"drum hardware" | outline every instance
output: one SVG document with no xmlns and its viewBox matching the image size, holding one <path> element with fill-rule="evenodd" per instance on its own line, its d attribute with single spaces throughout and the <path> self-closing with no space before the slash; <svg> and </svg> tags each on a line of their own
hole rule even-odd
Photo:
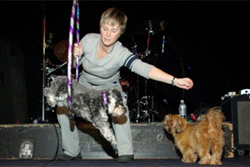
<svg viewBox="0 0 250 167">
<path fill-rule="evenodd" d="M 165 30 L 167 26 L 166 22 L 161 20 L 149 20 L 145 22 L 138 25 L 135 29 L 135 34 L 143 36 L 147 36 L 147 44 L 146 49 L 143 53 L 137 52 L 137 46 L 136 42 L 131 48 L 135 56 L 142 60 L 144 60 L 149 63 L 152 64 L 156 65 L 156 64 L 158 60 L 158 54 L 153 54 L 155 55 L 149 56 L 152 54 L 150 49 L 149 48 L 151 40 L 151 36 L 156 34 Z M 131 115 L 132 117 L 131 119 L 137 123 L 140 122 L 154 122 L 154 116 L 156 115 L 162 118 L 162 116 L 157 111 L 153 110 L 154 106 L 154 96 L 148 96 L 148 89 L 147 91 L 148 82 L 147 80 L 143 81 L 144 83 L 145 89 L 143 93 L 146 95 L 139 99 L 139 84 L 140 86 L 139 79 L 139 75 L 137 75 L 136 86 L 136 95 L 137 99 L 135 104 L 137 105 L 133 108 Z M 161 52 L 164 49 L 165 45 L 165 36 L 163 36 L 162 47 Z M 151 104 L 151 106 L 148 105 Z"/>
<path fill-rule="evenodd" d="M 66 63 L 67 65 L 67 54 L 68 48 L 67 50 L 68 40 L 63 40 L 61 41 L 55 45 L 53 50 L 55 55 L 55 58 L 61 62 L 65 62 L 62 64 L 58 62 L 52 62 L 54 61 L 49 59 L 52 59 L 52 55 L 50 55 L 54 53 L 49 52 L 50 50 L 50 48 L 45 48 L 47 49 L 46 56 L 45 64 L 46 70 L 46 76 L 47 76 L 59 69 L 62 69 L 62 66 L 63 68 Z M 55 64 L 56 63 L 58 64 Z"/>
<path fill-rule="evenodd" d="M 149 111 L 148 109 L 149 113 L 154 114 L 159 117 L 159 118 L 164 119 L 164 115 L 157 111 L 150 108 L 149 107 Z"/>
<path fill-rule="evenodd" d="M 150 123 L 151 121 L 151 116 L 149 112 L 148 111 L 148 106 L 149 104 L 148 99 L 150 99 L 150 96 L 143 96 L 140 101 L 140 105 L 141 103 L 143 105 L 145 109 L 143 110 L 142 111 L 142 120 L 143 122 L 147 122 Z"/>
<path fill-rule="evenodd" d="M 134 44 L 131 48 L 133 53 L 136 54 L 137 54 L 137 44 L 135 42 Z"/>
<path fill-rule="evenodd" d="M 143 111 L 143 120 L 141 121 L 146 122 L 154 122 L 155 120 L 154 116 L 156 115 L 157 116 L 161 119 L 165 118 L 164 117 L 164 115 L 163 115 L 157 111 L 152 109 L 153 107 L 154 109 L 153 102 L 154 104 L 153 100 L 154 102 L 154 97 L 153 95 L 151 96 L 143 96 L 141 99 L 141 105 L 142 103 L 145 107 L 145 109 Z M 149 107 L 149 100 L 152 100 L 150 101 L 151 103 L 151 107 Z"/>
<path fill-rule="evenodd" d="M 132 49 L 132 51 L 136 57 L 142 60 L 145 58 L 145 54 L 137 52 L 137 45 L 135 42 L 134 44 L 131 49 Z"/>
<path fill-rule="evenodd" d="M 148 123 L 152 121 L 150 111 L 149 113 L 148 106 L 148 99 L 151 97 L 149 96 L 143 96 L 143 97 L 135 102 L 135 105 L 130 114 L 131 122 L 139 123 L 143 122 L 147 122 Z"/>
<path fill-rule="evenodd" d="M 144 106 L 148 106 L 148 99 L 152 98 L 150 97 L 152 96 L 143 96 L 140 101 L 140 103 L 144 105 Z M 144 100 L 145 99 L 144 103 L 142 100 Z"/>
<path fill-rule="evenodd" d="M 45 100 L 44 91 L 46 79 L 45 80 L 46 76 L 46 66 L 45 62 L 46 56 L 46 45 L 48 45 L 44 42 L 46 42 L 46 37 L 45 39 L 46 33 L 46 15 L 45 15 L 43 10 L 45 9 L 43 7 L 42 9 L 42 13 L 43 21 L 42 19 L 43 27 L 43 47 L 42 45 L 43 51 L 43 76 L 42 81 L 43 79 L 42 90 L 42 111 L 41 122 L 45 122 Z"/>
<path fill-rule="evenodd" d="M 46 33 L 46 41 L 45 39 L 46 43 L 46 47 L 52 49 L 54 49 L 56 43 L 57 44 L 61 39 L 61 37 L 55 34 L 51 33 Z"/>
<path fill-rule="evenodd" d="M 146 29 L 148 32 L 147 47 L 145 53 L 146 56 L 150 55 L 151 51 L 150 49 L 149 51 L 150 38 L 151 34 L 154 35 L 154 30 L 153 32 L 152 27 L 153 29 L 152 24 L 150 20 L 149 23 L 148 27 L 146 27 Z"/>
<path fill-rule="evenodd" d="M 62 68 L 66 63 L 67 65 L 67 62 L 64 63 L 60 65 L 56 66 L 56 68 L 52 69 L 48 69 L 46 75 L 47 76 L 54 72 L 55 71 Z"/>
<path fill-rule="evenodd" d="M 142 113 L 143 113 L 142 117 L 142 121 L 145 122 L 146 122 L 150 123 L 151 121 L 151 117 L 149 113 L 148 114 L 148 110 L 143 110 Z"/>
<path fill-rule="evenodd" d="M 136 74 L 136 89 L 134 85 L 134 89 L 136 98 L 136 104 L 135 102 L 136 106 L 136 111 L 135 122 L 138 123 L 141 116 L 140 113 L 140 107 L 139 92 L 139 76 L 140 75 Z M 137 57 L 141 55 L 137 52 L 137 46 L 135 42 L 134 45 L 133 44 L 132 48 L 134 55 L 138 56 Z M 131 116 L 132 115 L 133 117 L 133 115 L 135 108 L 134 110 L 133 108 Z"/>
<path fill-rule="evenodd" d="M 148 96 L 147 94 L 148 92 L 147 88 L 148 84 L 148 80 L 142 81 L 145 86 L 145 90 L 143 90 L 143 94 L 147 95 L 146 96 L 144 96 L 140 99 L 139 99 L 141 91 L 140 90 L 139 91 L 140 87 L 139 75 L 137 73 L 136 78 L 136 84 L 132 87 L 135 91 L 136 100 L 132 101 L 133 106 L 132 110 L 130 110 L 131 114 L 130 115 L 132 122 L 148 122 L 153 121 L 154 123 L 154 117 L 155 115 L 159 116 L 159 115 L 157 111 L 153 110 L 154 106 L 154 97 L 152 96 Z M 134 41 L 133 47 L 132 45 L 131 50 L 138 59 L 144 60 L 149 63 L 154 64 L 156 64 L 158 60 L 158 54 L 155 54 L 151 56 L 151 51 L 149 48 L 151 40 L 151 36 L 163 31 L 166 29 L 166 22 L 164 21 L 154 20 L 150 20 L 148 21 L 143 23 L 136 27 L 135 32 L 135 34 L 145 36 L 147 35 L 147 46 L 145 51 L 143 52 L 138 52 L 137 49 L 137 45 Z M 165 36 L 163 37 L 164 41 L 162 43 L 162 48 L 161 52 L 164 48 L 165 44 Z M 130 105 L 129 100 L 128 101 L 128 105 Z M 151 106 L 148 105 L 151 104 Z"/>
<path fill-rule="evenodd" d="M 132 113 L 130 114 L 132 121 L 135 121 L 136 123 L 143 122 L 149 122 L 153 120 L 154 122 L 154 119 L 151 119 L 150 112 L 149 114 L 147 107 L 148 109 L 148 99 L 150 99 L 150 96 L 143 96 L 140 100 L 139 97 L 140 92 L 139 88 L 140 84 L 139 78 L 140 80 L 138 73 L 136 76 L 136 88 L 134 87 L 136 98 L 136 103 L 135 101 L 136 106 L 137 107 L 133 108 Z M 135 43 L 132 48 L 134 53 L 138 58 L 143 59 L 144 59 L 146 55 L 137 52 L 137 47 L 136 43 Z M 147 82 L 145 79 L 145 88 L 144 93 L 147 94 Z M 141 106 L 143 105 L 144 107 Z"/>
<path fill-rule="evenodd" d="M 151 104 L 152 104 L 153 96 L 143 96 L 139 101 L 140 104 L 139 105 L 137 101 L 136 104 L 137 102 L 137 106 L 141 107 L 140 108 L 139 110 L 135 108 L 134 107 L 130 114 L 131 122 L 140 123 L 146 123 L 155 122 L 155 116 L 159 117 L 162 120 L 164 117 L 164 115 L 163 115 L 157 111 L 151 108 L 153 106 L 149 107 L 149 100 L 151 100 Z"/>
<path fill-rule="evenodd" d="M 48 121 L 48 120 L 45 119 L 45 111 L 51 110 L 50 109 L 46 103 L 45 100 L 46 100 L 44 94 L 44 89 L 48 81 L 46 80 L 48 79 L 47 76 L 49 74 L 46 74 L 47 70 L 51 70 L 49 72 L 50 74 L 53 70 L 48 67 L 48 62 L 51 65 L 48 54 L 51 49 L 54 49 L 55 45 L 62 39 L 59 36 L 52 33 L 46 33 L 46 15 L 45 13 L 46 9 L 44 9 L 44 5 L 40 5 L 42 6 L 41 10 L 42 16 L 42 31 L 43 29 L 42 36 L 42 51 L 43 55 L 42 60 L 42 72 L 43 70 L 42 79 L 42 113 L 41 117 L 39 121 L 40 123 L 44 123 Z M 60 67 L 62 66 L 57 66 Z M 40 117 L 39 115 L 38 117 Z M 39 42 L 40 44 L 40 41 Z"/>
<path fill-rule="evenodd" d="M 154 104 L 155 96 L 151 94 L 148 95 L 145 88 L 145 95 L 139 98 L 139 93 L 137 85 L 134 83 L 130 84 L 130 86 L 125 89 L 123 89 L 125 96 L 126 97 L 129 109 L 129 114 L 131 122 L 138 123 L 146 122 L 147 123 L 151 122 L 155 122 L 155 120 L 159 120 L 158 118 L 162 119 L 162 115 L 157 111 L 155 109 Z M 119 81 L 122 84 L 126 83 L 126 80 L 123 79 Z M 163 101 L 166 103 L 168 102 Z M 142 93 L 141 91 L 140 94 Z"/>
<path fill-rule="evenodd" d="M 144 106 L 144 110 L 142 111 L 143 113 L 142 118 L 143 116 L 143 121 L 146 122 L 151 122 L 152 120 L 152 122 L 155 120 L 151 119 L 151 115 L 152 115 L 149 111 L 149 100 L 151 100 L 151 96 L 143 96 L 140 101 L 140 103 Z"/>
<path fill-rule="evenodd" d="M 33 39 L 34 44 L 40 48 L 40 47 L 48 49 L 54 49 L 55 45 L 60 41 L 63 39 L 60 36 L 53 33 L 47 32 L 46 34 L 45 29 L 45 20 L 43 21 L 44 23 L 44 29 L 43 27 L 44 31 L 41 39 L 41 34 L 39 33 L 40 34 L 35 34 L 34 37 L 34 41 Z"/>
<path fill-rule="evenodd" d="M 155 34 L 161 32 L 165 30 L 167 26 L 167 23 L 165 21 L 155 20 L 149 20 L 140 24 L 136 27 L 135 32 L 136 34 L 141 36 L 145 36 L 149 34 Z"/>
<path fill-rule="evenodd" d="M 147 41 L 147 47 L 144 53 L 147 56 L 151 54 L 151 50 L 149 50 L 150 39 L 151 35 L 155 35 L 155 34 L 165 30 L 167 26 L 166 22 L 165 21 L 153 20 L 149 20 L 145 22 L 140 24 L 136 27 L 135 32 L 136 34 L 144 36 L 146 35 L 148 36 Z"/>
</svg>

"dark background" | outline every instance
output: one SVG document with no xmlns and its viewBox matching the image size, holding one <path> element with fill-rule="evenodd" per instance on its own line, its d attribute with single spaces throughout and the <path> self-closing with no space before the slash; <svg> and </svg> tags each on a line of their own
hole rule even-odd
<svg viewBox="0 0 250 167">
<path fill-rule="evenodd" d="M 194 82 L 194 86 L 191 90 L 185 91 L 175 87 L 154 81 L 148 80 L 146 88 L 144 79 L 139 77 L 139 82 L 140 98 L 147 96 L 154 96 L 154 100 L 149 99 L 150 104 L 154 101 L 154 109 L 158 111 L 163 115 L 167 113 L 177 113 L 177 109 L 180 99 L 185 99 L 187 106 L 188 114 L 213 106 L 218 106 L 222 104 L 221 97 L 231 91 L 239 92 L 239 91 L 250 87 L 249 70 L 249 3 L 245 1 L 79 1 L 80 5 L 80 38 L 90 32 L 99 32 L 99 20 L 103 11 L 110 7 L 118 7 L 126 13 L 129 19 L 126 31 L 124 36 L 121 40 L 125 46 L 132 50 L 135 43 L 137 44 L 137 50 L 141 55 L 146 50 L 147 36 L 141 36 L 135 33 L 135 29 L 143 23 L 149 20 L 159 20 L 164 21 L 168 24 L 165 30 L 150 36 L 150 44 L 151 54 L 142 60 L 153 64 L 165 71 L 177 77 L 190 77 Z M 22 50 L 23 54 L 27 103 L 27 111 L 30 119 L 37 118 L 41 116 L 42 105 L 41 101 L 42 97 L 42 64 L 43 50 L 42 46 L 43 38 L 43 20 L 46 15 L 46 39 L 48 39 L 48 34 L 53 34 L 53 43 L 68 39 L 72 5 L 72 1 L 0 1 L 1 21 L 1 28 L 0 39 L 9 39 Z M 130 92 L 137 86 L 136 75 L 124 70 L 122 72 L 122 78 L 130 81 L 131 85 Z M 52 48 L 48 47 L 47 53 L 53 64 L 63 64 L 55 58 Z M 164 54 L 161 54 L 161 46 L 163 34 L 166 36 L 165 50 Z M 131 93 L 131 101 L 136 100 L 135 95 Z M 62 68 L 59 73 L 65 74 Z"/>
</svg>

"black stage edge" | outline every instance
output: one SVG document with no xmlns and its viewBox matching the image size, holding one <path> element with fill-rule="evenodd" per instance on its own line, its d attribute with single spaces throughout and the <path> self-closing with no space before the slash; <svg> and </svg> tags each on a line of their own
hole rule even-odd
<svg viewBox="0 0 250 167">
<path fill-rule="evenodd" d="M 62 154 L 61 143 L 61 134 L 59 124 L 12 124 L 14 125 L 0 125 L 0 147 L 1 145 L 0 156 L 0 160 L 15 160 L 20 159 L 19 154 L 22 142 L 27 140 L 33 142 L 33 153 L 32 159 L 37 160 L 44 160 L 53 159 L 58 154 Z M 180 155 L 173 142 L 173 138 L 165 131 L 163 124 L 158 122 L 159 123 L 135 123 L 131 124 L 134 148 L 134 159 L 179 159 Z M 116 157 L 115 152 L 111 146 L 91 124 L 85 123 L 78 125 L 81 142 L 81 152 L 83 159 L 115 159 Z M 234 158 L 233 133 L 232 124 L 226 122 L 222 125 L 225 132 L 226 143 L 223 158 Z"/>
<path fill-rule="evenodd" d="M 194 163 L 187 164 L 180 161 L 182 160 L 178 159 L 135 159 L 133 162 L 129 163 L 117 163 L 116 159 L 109 160 L 111 159 L 94 159 L 90 160 L 86 159 L 82 160 L 67 161 L 47 160 L 0 160 L 0 166 L 3 167 L 36 167 L 73 167 L 77 166 L 86 167 L 104 167 L 102 166 L 109 167 L 212 167 L 216 166 L 225 167 L 249 167 L 250 165 L 250 159 L 246 157 L 239 157 L 235 158 L 226 158 L 222 159 L 222 165 L 199 165 L 198 162 Z"/>
</svg>

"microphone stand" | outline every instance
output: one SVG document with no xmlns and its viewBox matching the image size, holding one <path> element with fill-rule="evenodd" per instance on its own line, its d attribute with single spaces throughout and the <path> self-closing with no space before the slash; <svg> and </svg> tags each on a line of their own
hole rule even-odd
<svg viewBox="0 0 250 167">
<path fill-rule="evenodd" d="M 171 41 L 168 36 L 168 35 L 165 34 L 167 38 L 168 41 L 172 47 L 176 56 L 180 63 L 181 67 L 181 76 L 183 77 L 187 76 L 186 75 L 184 67 L 184 64 L 181 58 L 173 46 L 173 45 Z M 182 92 L 183 94 L 182 93 L 182 98 L 185 99 L 185 91 L 183 88 Z"/>
<path fill-rule="evenodd" d="M 46 83 L 45 84 L 46 80 L 46 66 L 45 62 L 46 54 L 46 50 L 45 52 L 46 46 L 45 40 L 46 32 L 46 15 L 44 13 L 44 9 L 42 4 L 42 8 L 41 11 L 42 9 L 43 21 L 43 74 L 42 83 L 43 81 L 42 86 L 42 113 L 41 122 L 45 122 L 45 101 L 44 90 Z"/>
<path fill-rule="evenodd" d="M 139 76 L 137 73 L 136 78 L 136 88 L 134 88 L 135 93 L 136 97 L 136 101 L 137 105 L 136 110 L 136 114 L 135 119 L 136 123 L 139 123 L 139 120 L 141 116 L 140 113 L 140 106 L 139 91 Z M 138 56 L 137 47 L 136 42 L 133 47 L 132 46 L 133 52 L 134 54 Z"/>
<path fill-rule="evenodd" d="M 152 51 L 149 50 L 150 38 L 151 34 L 154 35 L 154 32 L 152 28 L 152 24 L 153 23 L 149 22 L 149 28 L 146 28 L 146 29 L 148 32 L 147 45 L 147 46 L 145 53 L 146 57 L 147 56 L 151 54 L 150 52 Z"/>
</svg>

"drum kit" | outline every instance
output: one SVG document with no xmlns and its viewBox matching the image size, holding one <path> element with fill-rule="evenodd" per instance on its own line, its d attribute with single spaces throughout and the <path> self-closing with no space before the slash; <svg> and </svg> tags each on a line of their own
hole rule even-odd
<svg viewBox="0 0 250 167">
<path fill-rule="evenodd" d="M 136 74 L 136 83 L 132 84 L 132 86 L 129 84 L 123 85 L 124 81 L 124 79 L 120 82 L 125 92 L 127 99 L 130 112 L 130 116 L 131 122 L 137 123 L 144 122 L 157 122 L 157 120 L 162 121 L 163 119 L 163 114 L 155 110 L 154 103 L 154 95 L 148 95 L 148 81 L 144 79 L 142 81 L 138 74 L 137 76 Z M 156 65 L 158 57 L 158 54 L 152 54 L 150 47 L 151 37 L 158 33 L 162 32 L 166 29 L 167 25 L 165 21 L 155 20 L 149 20 L 147 21 L 142 23 L 138 25 L 135 29 L 135 34 L 141 36 L 147 36 L 147 42 L 146 49 L 143 53 L 137 52 L 137 45 L 135 44 L 131 47 L 132 51 L 137 57 L 143 61 Z M 165 37 L 163 34 L 162 39 L 162 43 L 161 54 L 165 53 L 164 52 L 165 41 Z M 139 90 L 142 84 L 143 84 L 144 90 L 142 91 Z M 143 91 L 144 96 L 140 96 L 140 95 Z M 130 79 L 134 77 L 129 76 Z M 125 85 L 126 89 L 124 89 Z"/>
<path fill-rule="evenodd" d="M 43 76 L 42 80 L 43 80 L 42 84 L 43 88 L 44 88 L 48 85 L 51 78 L 50 75 L 52 73 L 56 75 L 66 74 L 67 68 L 66 70 L 65 66 L 67 63 L 67 54 L 68 48 L 67 50 L 68 45 L 68 41 L 66 40 L 62 40 L 61 37 L 55 34 L 51 33 L 46 33 L 46 35 L 44 30 L 43 39 L 43 51 L 42 68 Z M 44 89 L 43 89 L 42 96 L 42 113 L 41 117 L 39 121 L 40 123 L 49 121 L 48 115 L 51 114 L 49 111 L 53 111 L 52 109 L 46 102 L 44 94 Z M 35 42 L 40 46 L 41 46 L 41 42 Z M 46 117 L 45 115 L 47 115 L 47 119 Z"/>
<path fill-rule="evenodd" d="M 131 122 L 137 123 L 144 122 L 156 122 L 156 117 L 160 118 L 160 122 L 163 118 L 162 114 L 154 110 L 154 95 L 147 95 L 147 80 L 141 81 L 145 83 L 140 83 L 141 79 L 137 74 L 134 81 L 131 81 L 132 77 L 129 76 L 130 79 L 121 76 L 120 83 L 123 89 L 125 95 L 127 99 L 130 113 Z M 66 75 L 66 67 L 68 55 L 68 40 L 63 40 L 57 35 L 50 33 L 46 34 L 46 54 L 43 66 L 45 81 L 45 85 L 49 82 L 50 74 L 60 74 Z M 153 64 L 158 60 L 158 54 L 152 55 L 150 48 L 151 36 L 164 31 L 167 25 L 165 21 L 155 20 L 149 20 L 145 22 L 138 25 L 135 29 L 135 34 L 141 36 L 147 36 L 147 43 L 145 52 L 137 52 L 137 45 L 134 43 L 131 50 L 137 57 L 143 61 Z M 144 96 L 140 96 L 140 91 L 139 90 L 140 84 L 144 84 Z M 51 110 L 52 109 L 47 106 L 45 110 Z M 162 53 L 165 51 L 162 49 Z M 163 44 L 164 46 L 165 40 Z"/>
<path fill-rule="evenodd" d="M 47 76 L 56 71 L 60 69 L 63 74 L 65 74 L 65 69 L 64 71 L 62 70 L 65 65 L 67 64 L 68 50 L 68 44 L 69 44 L 68 40 L 61 40 L 61 41 L 55 44 L 56 45 L 51 45 L 54 47 L 50 47 L 50 44 L 48 49 L 52 49 L 52 51 L 48 52 L 50 53 L 47 58 L 46 60 L 47 66 L 47 70 L 48 70 L 46 74 Z M 52 52 L 53 51 L 53 54 Z"/>
</svg>

